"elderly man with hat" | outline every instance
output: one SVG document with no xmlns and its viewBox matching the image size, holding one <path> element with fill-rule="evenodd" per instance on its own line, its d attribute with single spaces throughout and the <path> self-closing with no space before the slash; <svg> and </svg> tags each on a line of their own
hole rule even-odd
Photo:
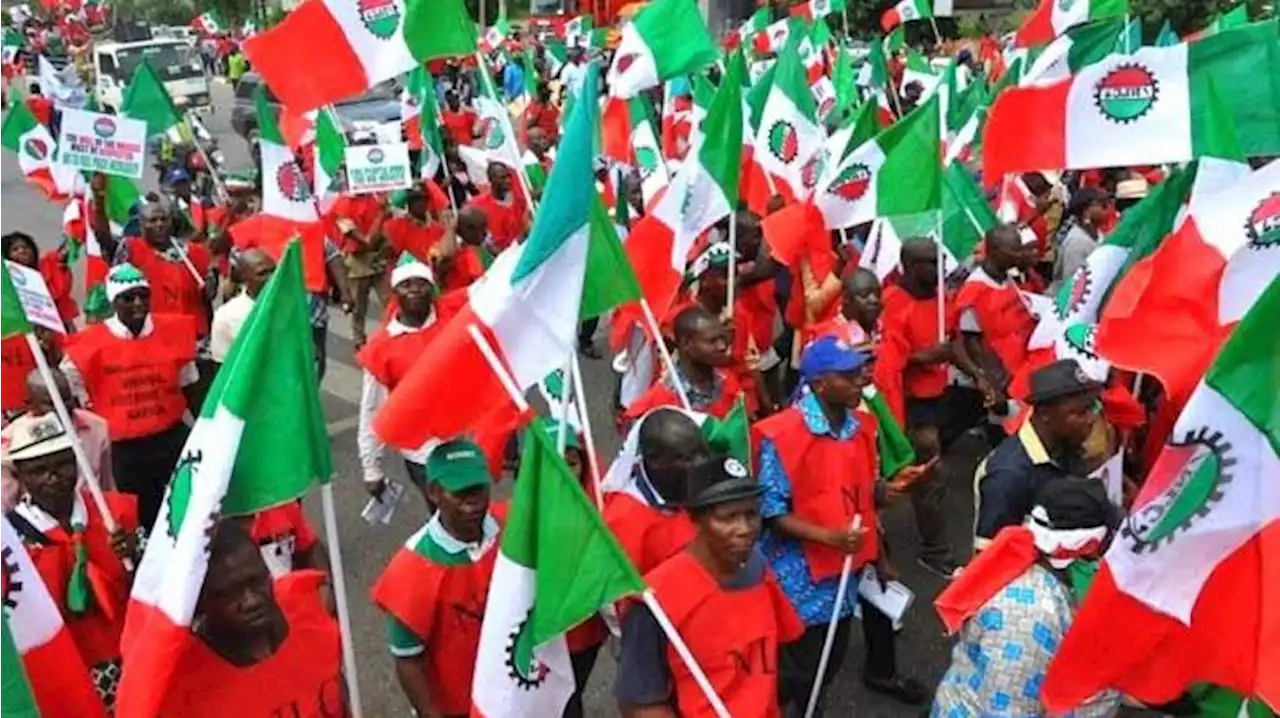
<svg viewBox="0 0 1280 718">
<path fill-rule="evenodd" d="M 760 487 L 738 460 L 720 456 L 707 459 L 689 472 L 687 497 L 683 503 L 697 529 L 690 544 L 644 577 L 731 716 L 778 716 L 778 666 L 780 646 L 799 637 L 804 628 L 754 544 L 761 531 Z M 679 658 L 648 607 L 638 603 L 627 612 L 623 627 L 618 671 L 614 691 L 623 715 L 686 716 L 712 715 L 711 706 L 684 662 Z"/>
<path fill-rule="evenodd" d="M 121 665 L 119 645 L 132 578 L 122 559 L 136 561 L 137 510 L 134 498 L 113 492 L 103 493 L 118 529 L 110 534 L 96 504 L 77 486 L 79 475 L 72 447 L 73 439 L 53 413 L 38 416 L 24 415 L 5 428 L 6 455 L 22 493 L 9 518 L 53 598 L 108 711 L 113 708 Z"/>
<path fill-rule="evenodd" d="M 804 636 L 784 651 L 780 663 L 782 704 L 787 711 L 803 713 L 814 683 L 828 622 L 837 610 L 839 619 L 832 662 L 823 678 L 824 688 L 844 660 L 856 592 L 847 592 L 842 605 L 835 604 L 845 556 L 853 555 L 853 570 L 878 564 L 881 576 L 889 573 L 879 537 L 876 501 L 878 472 L 877 425 L 873 415 L 860 409 L 863 388 L 870 383 L 870 354 L 841 335 L 829 334 L 816 338 L 803 352 L 800 367 L 802 385 L 798 399 L 788 408 L 754 425 L 763 498 L 761 511 L 766 526 L 760 547 L 805 626 Z M 862 622 L 868 650 L 863 682 L 870 688 L 911 704 L 925 700 L 925 688 L 897 672 L 894 633 L 890 618 L 870 604 L 862 600 Z M 920 473 L 923 467 L 909 467 L 902 472 Z"/>
<path fill-rule="evenodd" d="M 1038 489 L 1024 523 L 1000 529 L 993 542 L 966 567 L 963 573 L 940 594 L 934 603 L 948 632 L 959 636 L 952 653 L 951 663 L 936 692 L 932 715 L 1047 715 L 1039 691 L 1053 657 L 1072 623 L 1078 596 L 1068 572 L 1075 566 L 1101 556 L 1118 517 L 1101 482 L 1074 477 L 1048 483 Z M 1118 706 L 1118 695 L 1106 691 L 1070 713 L 1081 718 L 1110 715 Z"/>
<path fill-rule="evenodd" d="M 190 404 L 199 410 L 189 392 L 199 377 L 195 364 L 196 329 L 190 316 L 182 315 L 151 314 L 151 286 L 146 276 L 131 264 L 114 266 L 107 276 L 106 293 L 115 313 L 101 323 L 88 325 L 66 349 L 66 359 L 80 375 L 94 411 L 106 419 L 112 444 L 113 472 L 121 491 L 137 496 L 142 525 L 151 526 L 159 512 L 160 504 L 188 432 L 182 417 Z"/>
<path fill-rule="evenodd" d="M 482 617 L 498 550 L 499 535 L 506 507 L 490 504 L 490 487 L 493 481 L 484 453 L 471 440 L 455 439 L 435 446 L 426 462 L 428 500 L 437 507 L 429 521 L 398 550 L 372 589 L 373 602 L 388 615 L 389 648 L 395 660 L 397 677 L 410 703 L 419 716 L 466 716 L 470 710 L 472 679 L 480 641 Z"/>
<path fill-rule="evenodd" d="M 1074 359 L 1062 359 L 1043 366 L 1031 375 L 1028 401 L 1032 407 L 1030 415 L 1015 434 L 1004 439 L 979 465 L 975 473 L 975 550 L 984 550 L 1002 528 L 1021 525 L 1033 507 L 1033 499 L 1045 485 L 1075 475 L 1087 475 L 1089 467 L 1085 464 L 1083 447 L 1093 431 L 1101 406 L 1100 397 L 1105 386 L 1087 374 Z"/>
<path fill-rule="evenodd" d="M 356 355 L 356 362 L 364 369 L 360 408 L 357 441 L 365 487 L 373 496 L 379 496 L 386 487 L 382 460 L 385 444 L 374 432 L 372 426 L 374 417 L 391 392 L 406 375 L 427 346 L 440 332 L 447 320 L 437 308 L 435 276 L 431 268 L 409 253 L 402 253 L 390 276 L 395 299 L 395 313 L 385 325 L 377 330 Z M 426 446 L 418 449 L 401 451 L 409 477 L 425 494 L 426 483 L 423 472 Z"/>
</svg>

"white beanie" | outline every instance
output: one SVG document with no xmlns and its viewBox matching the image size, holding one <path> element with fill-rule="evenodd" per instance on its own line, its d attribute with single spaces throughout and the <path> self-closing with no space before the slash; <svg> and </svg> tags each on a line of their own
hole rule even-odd
<svg viewBox="0 0 1280 718">
<path fill-rule="evenodd" d="M 402 252 L 391 274 L 391 286 L 393 287 L 410 278 L 422 278 L 434 285 L 435 281 L 434 273 L 430 267 L 416 259 L 413 255 L 407 252 Z"/>
<path fill-rule="evenodd" d="M 112 268 L 107 275 L 106 284 L 106 294 L 108 301 L 113 301 L 119 295 L 131 290 L 142 288 L 150 288 L 148 281 L 141 271 L 133 265 L 126 262 Z"/>
</svg>

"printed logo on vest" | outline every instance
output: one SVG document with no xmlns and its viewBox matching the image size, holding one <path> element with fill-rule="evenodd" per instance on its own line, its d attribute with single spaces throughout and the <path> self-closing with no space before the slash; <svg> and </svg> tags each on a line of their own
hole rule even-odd
<svg viewBox="0 0 1280 718">
<path fill-rule="evenodd" d="M 1095 103 L 1104 118 L 1119 124 L 1127 124 L 1135 122 L 1147 114 L 1154 106 L 1159 96 L 1159 84 L 1153 73 L 1148 68 L 1136 63 L 1126 63 L 1117 66 L 1110 71 L 1095 85 L 1094 94 Z"/>
</svg>

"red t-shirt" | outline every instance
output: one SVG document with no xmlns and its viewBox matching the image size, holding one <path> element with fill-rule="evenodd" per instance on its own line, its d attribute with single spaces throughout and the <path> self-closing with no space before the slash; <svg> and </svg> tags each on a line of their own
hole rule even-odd
<svg viewBox="0 0 1280 718">
<path fill-rule="evenodd" d="M 383 233 L 387 239 L 394 261 L 404 252 L 408 252 L 422 263 L 430 264 L 430 252 L 444 236 L 444 229 L 441 225 L 431 222 L 421 222 L 406 215 L 388 219 L 383 226 Z"/>
<path fill-rule="evenodd" d="M 470 145 L 474 137 L 474 132 L 477 122 L 477 116 L 475 112 L 465 107 L 456 112 L 446 108 L 441 111 L 441 121 L 450 137 L 459 145 Z"/>
<path fill-rule="evenodd" d="M 349 220 L 355 224 L 356 229 L 363 237 L 367 238 L 375 226 L 378 218 L 382 211 L 382 204 L 376 195 L 342 195 L 335 202 L 325 218 L 331 237 L 341 238 L 340 245 L 344 252 L 357 252 L 363 249 L 363 244 L 346 238 L 338 225 L 339 218 Z"/>
<path fill-rule="evenodd" d="M 532 102 L 526 111 L 526 127 L 532 126 L 540 128 L 545 134 L 546 138 L 553 146 L 558 140 L 560 121 L 560 110 L 551 104 L 544 105 L 538 102 Z"/>
<path fill-rule="evenodd" d="M 484 274 L 486 268 L 480 256 L 481 248 L 467 245 L 462 247 L 455 256 L 452 267 L 444 274 L 443 281 L 444 292 L 447 292 L 468 287 Z"/>
</svg>

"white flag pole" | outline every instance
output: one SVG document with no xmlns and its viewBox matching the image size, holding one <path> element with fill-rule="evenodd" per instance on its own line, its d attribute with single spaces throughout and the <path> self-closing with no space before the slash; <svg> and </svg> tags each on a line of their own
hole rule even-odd
<svg viewBox="0 0 1280 718">
<path fill-rule="evenodd" d="M 730 254 L 729 259 L 727 281 L 727 304 L 723 313 L 732 321 L 734 310 L 736 293 L 737 265 L 737 209 L 731 209 L 730 213 L 729 234 Z"/>
<path fill-rule="evenodd" d="M 937 215 L 936 266 L 937 318 L 938 326 L 938 343 L 946 343 L 945 284 L 945 250 L 943 242 L 943 228 L 941 218 L 941 211 Z"/>
<path fill-rule="evenodd" d="M 642 599 L 657 621 L 673 647 L 688 669 L 718 718 L 731 718 L 731 714 L 711 684 L 705 673 L 659 603 L 652 589 L 646 589 L 642 595 Z"/>
<path fill-rule="evenodd" d="M 577 405 L 582 424 L 582 428 L 585 440 L 588 466 L 591 473 L 595 496 L 595 500 L 598 510 L 603 510 L 603 489 L 602 485 L 603 475 L 596 452 L 595 444 L 589 416 L 583 380 L 577 356 L 575 352 L 571 358 L 572 379 L 574 388 L 574 398 Z"/>
<path fill-rule="evenodd" d="M 561 403 L 559 420 L 560 426 L 557 435 L 557 453 L 563 457 L 567 444 L 568 435 L 571 430 L 569 419 L 569 411 L 576 405 L 570 401 L 576 402 L 577 396 L 576 386 L 572 380 L 575 354 L 577 352 L 571 348 L 563 370 L 563 379 L 561 383 Z"/>
<path fill-rule="evenodd" d="M 348 602 L 346 592 L 344 568 L 340 547 L 340 539 L 337 526 L 332 481 L 324 484 L 321 488 L 322 505 L 333 590 L 340 628 L 340 636 L 344 670 L 344 679 L 347 687 L 349 704 L 353 718 L 362 718 L 362 708 Z"/>
<path fill-rule="evenodd" d="M 118 531 L 118 524 L 109 510 L 97 476 L 88 460 L 64 400 L 54 380 L 51 369 L 34 333 L 30 331 L 24 334 L 28 348 L 37 364 L 37 369 L 47 388 L 52 401 L 55 414 L 72 441 L 72 450 L 80 473 L 103 520 L 109 534 Z M 125 559 L 126 568 L 132 569 L 132 562 Z"/>
<path fill-rule="evenodd" d="M 672 357 L 665 343 L 658 323 L 647 298 L 641 297 L 640 305 L 650 332 L 656 344 L 664 364 L 684 408 L 692 412 L 692 407 L 685 388 L 681 381 Z"/>
<path fill-rule="evenodd" d="M 812 718 L 815 712 L 834 643 L 840 612 L 844 602 L 852 569 L 853 554 L 846 554 L 844 558 L 832 613 L 828 623 L 823 647 L 817 671 L 810 693 L 804 718 Z M 861 514 L 855 514 L 851 526 L 852 530 L 860 529 L 862 524 Z"/>
</svg>

